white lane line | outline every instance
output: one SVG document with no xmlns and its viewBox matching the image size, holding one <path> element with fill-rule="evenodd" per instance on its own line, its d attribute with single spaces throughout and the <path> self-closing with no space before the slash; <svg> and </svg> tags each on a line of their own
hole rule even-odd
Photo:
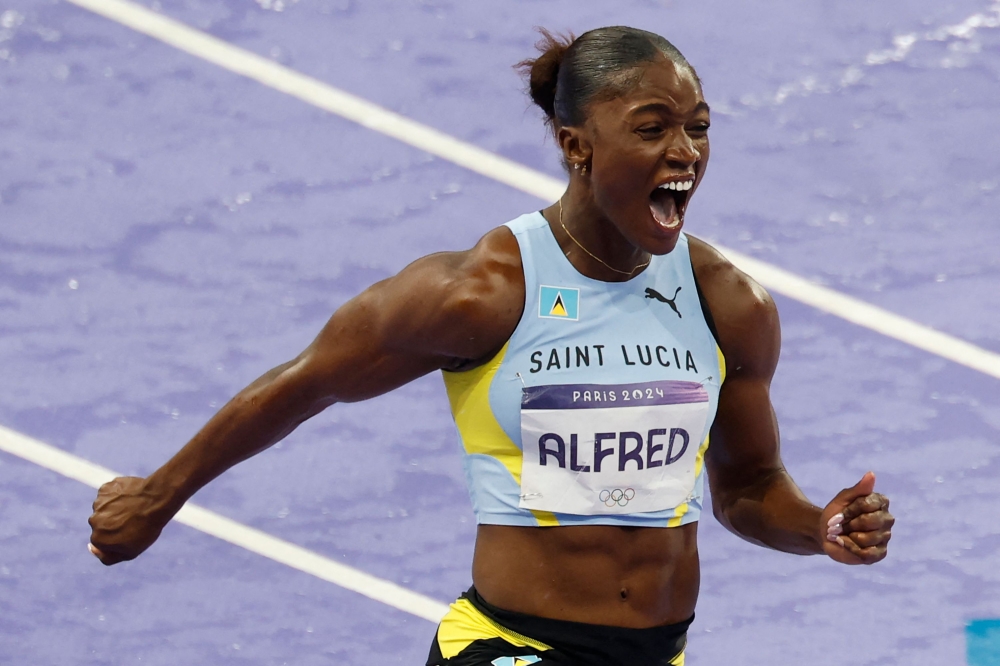
<svg viewBox="0 0 1000 666">
<path fill-rule="evenodd" d="M 195 56 L 388 136 L 515 188 L 545 198 L 550 198 L 552 191 L 562 192 L 565 185 L 558 180 L 383 108 L 364 99 L 338 89 L 246 50 L 233 45 L 134 3 L 123 0 L 67 0 L 75 4 Z"/>
<path fill-rule="evenodd" d="M 813 283 L 788 271 L 732 250 L 716 246 L 736 266 L 751 276 L 771 292 L 778 293 L 886 336 L 996 378 L 1000 378 L 1000 355 L 873 305 L 861 300 Z"/>
<path fill-rule="evenodd" d="M 441 602 L 397 585 L 237 522 L 189 502 L 183 507 L 174 520 L 200 531 L 251 551 L 270 559 L 337 585 L 418 617 L 437 623 L 447 611 L 447 605 Z M 28 461 L 95 488 L 119 475 L 110 470 L 4 427 L 0 425 L 0 450 Z"/>
<path fill-rule="evenodd" d="M 200 58 L 405 143 L 547 201 L 558 200 L 565 188 L 565 182 L 474 146 L 283 66 L 126 0 L 67 0 L 73 3 Z M 905 343 L 1000 379 L 1000 355 L 839 292 L 812 283 L 792 273 L 725 247 L 716 246 L 736 265 L 759 281 L 765 288 Z"/>
</svg>

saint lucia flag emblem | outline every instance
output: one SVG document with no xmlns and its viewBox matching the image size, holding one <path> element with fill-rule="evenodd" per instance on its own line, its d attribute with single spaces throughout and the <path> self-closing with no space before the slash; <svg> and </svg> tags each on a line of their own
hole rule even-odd
<svg viewBox="0 0 1000 666">
<path fill-rule="evenodd" d="M 580 298 L 579 289 L 562 287 L 557 287 L 540 285 L 539 317 L 544 318 L 566 319 L 575 321 L 579 320 L 579 302 Z"/>
<path fill-rule="evenodd" d="M 541 661 L 540 657 L 533 655 L 528 656 L 512 657 L 503 657 L 495 659 L 490 663 L 494 666 L 527 666 Z"/>
</svg>

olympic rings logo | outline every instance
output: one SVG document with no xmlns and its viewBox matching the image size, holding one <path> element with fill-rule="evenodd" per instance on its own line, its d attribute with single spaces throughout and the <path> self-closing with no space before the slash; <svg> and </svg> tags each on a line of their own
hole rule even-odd
<svg viewBox="0 0 1000 666">
<path fill-rule="evenodd" d="M 635 496 L 635 491 L 631 488 L 626 489 L 602 490 L 599 494 L 599 500 L 604 503 L 607 507 L 614 507 L 615 505 L 623 507 L 627 505 Z"/>
</svg>

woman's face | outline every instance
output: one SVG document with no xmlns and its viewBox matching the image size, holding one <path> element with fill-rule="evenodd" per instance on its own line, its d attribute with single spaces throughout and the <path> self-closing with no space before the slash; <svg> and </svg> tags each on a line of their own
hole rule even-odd
<svg viewBox="0 0 1000 666">
<path fill-rule="evenodd" d="M 612 222 L 623 236 L 635 246 L 657 255 L 672 251 L 678 239 L 687 206 L 706 168 L 709 156 L 709 110 L 694 72 L 665 58 L 641 66 L 637 83 L 618 98 L 591 103 L 582 134 L 590 146 L 590 184 L 594 202 L 602 215 Z"/>
</svg>

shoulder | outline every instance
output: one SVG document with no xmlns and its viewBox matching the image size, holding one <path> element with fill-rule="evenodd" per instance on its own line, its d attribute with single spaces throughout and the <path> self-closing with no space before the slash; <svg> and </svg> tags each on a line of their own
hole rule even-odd
<svg viewBox="0 0 1000 666">
<path fill-rule="evenodd" d="M 770 377 L 777 363 L 780 346 L 780 325 L 776 305 L 768 292 L 747 274 L 737 268 L 716 249 L 702 240 L 688 236 L 693 269 L 719 335 L 719 343 L 731 374 L 742 372 Z"/>
<path fill-rule="evenodd" d="M 465 367 L 491 358 L 507 341 L 519 322 L 524 302 L 524 281 L 518 241 L 507 227 L 498 227 L 487 233 L 473 248 L 464 251 L 435 253 L 417 260 L 395 276 L 373 287 L 373 296 L 385 303 L 388 316 L 384 324 L 391 337 L 404 344 L 433 349 L 454 361 L 450 365 Z"/>
</svg>

